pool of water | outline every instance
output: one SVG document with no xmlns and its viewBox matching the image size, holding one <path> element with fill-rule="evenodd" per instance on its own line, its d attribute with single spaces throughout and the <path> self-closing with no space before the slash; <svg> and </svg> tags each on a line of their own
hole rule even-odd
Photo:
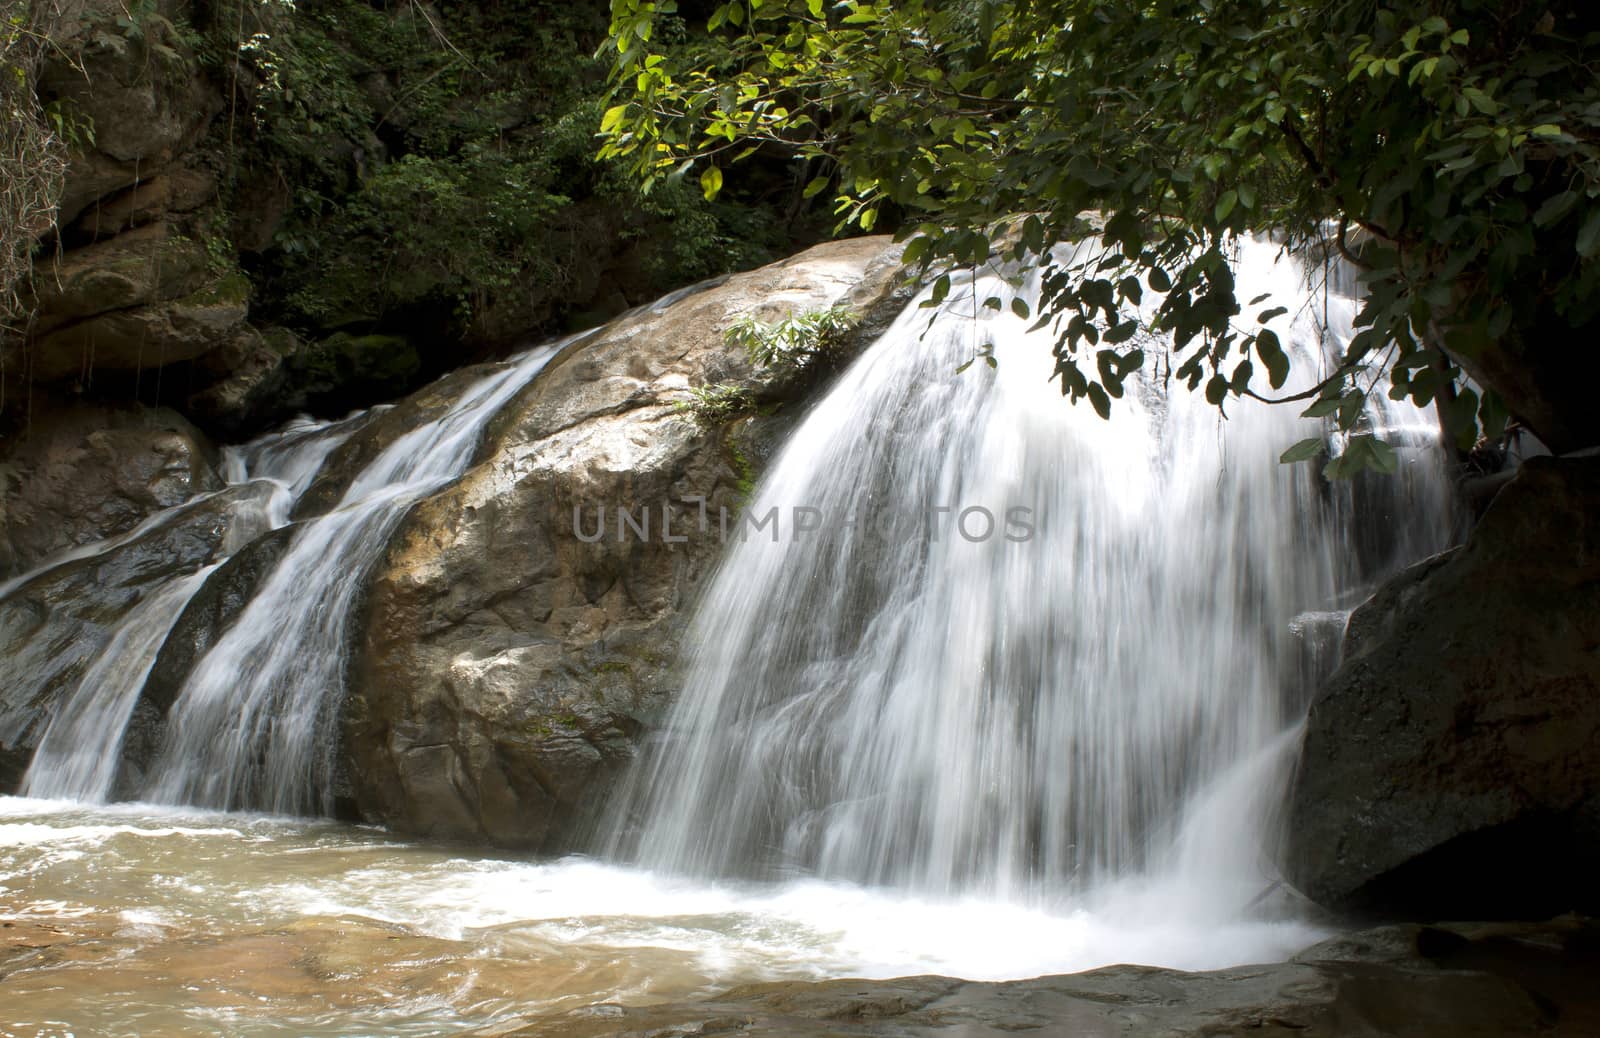
<svg viewBox="0 0 1600 1038">
<path fill-rule="evenodd" d="M 139 804 L 105 807 L 0 797 L 0 1036 L 205 1034 L 254 1035 L 423 1035 L 501 1032 L 521 1021 L 595 1002 L 639 1004 L 694 996 L 748 981 L 938 974 L 1004 980 L 1130 961 L 1197 970 L 1283 958 L 1324 935 L 1302 921 L 1242 921 L 1238 905 L 1197 905 L 1181 891 L 1131 884 L 1083 904 L 925 897 L 805 879 L 765 885 L 700 882 L 578 857 L 555 860 L 484 856 L 404 841 L 372 829 L 329 822 L 185 811 Z"/>
</svg>

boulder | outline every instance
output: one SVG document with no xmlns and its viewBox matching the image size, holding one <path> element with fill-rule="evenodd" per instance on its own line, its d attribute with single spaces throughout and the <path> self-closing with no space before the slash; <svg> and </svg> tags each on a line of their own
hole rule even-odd
<svg viewBox="0 0 1600 1038">
<path fill-rule="evenodd" d="M 491 424 L 478 463 L 459 482 L 418 505 L 397 532 L 373 579 L 360 655 L 347 708 L 347 746 L 362 814 L 414 834 L 550 850 L 567 845 L 606 795 L 610 783 L 676 690 L 673 665 L 688 603 L 719 555 L 718 510 L 736 511 L 754 473 L 749 450 L 760 415 L 697 416 L 689 387 L 725 383 L 775 405 L 771 385 L 723 335 L 737 316 L 754 311 L 766 318 L 845 302 L 870 318 L 903 302 L 897 252 L 884 238 L 836 242 L 624 317 L 564 350 Z M 710 522 L 700 526 L 702 500 Z"/>
<path fill-rule="evenodd" d="M 162 220 L 66 253 L 48 265 L 42 264 L 36 272 L 33 331 L 41 336 L 86 318 L 178 298 L 200 289 L 207 281 L 207 253 L 202 245 L 180 234 L 172 224 Z M 57 372 L 46 372 L 42 377 L 49 377 Z"/>
<path fill-rule="evenodd" d="M 102 239 L 179 214 L 192 212 L 217 195 L 216 179 L 205 170 L 176 168 L 138 183 L 119 194 L 101 200 L 85 211 L 67 231 L 67 237 Z"/>
<path fill-rule="evenodd" d="M 174 363 L 194 359 L 228 342 L 241 331 L 249 307 L 250 284 L 243 274 L 236 271 L 207 278 L 199 287 L 179 297 L 99 313 L 40 334 L 31 344 L 30 373 L 37 381 L 74 381 L 81 386 L 92 382 L 96 370 L 129 373 L 152 371 Z"/>
<path fill-rule="evenodd" d="M 59 213 L 60 225 L 70 224 L 98 200 L 155 177 L 190 149 L 223 105 L 220 97 L 204 76 L 197 59 L 179 31 L 161 13 L 152 10 L 132 11 L 114 0 L 86 0 L 71 18 L 62 18 L 38 81 L 38 94 L 44 102 L 58 102 L 92 132 L 92 138 L 81 132 L 70 160 Z"/>
<path fill-rule="evenodd" d="M 0 578 L 26 570 L 56 552 L 126 532 L 157 511 L 177 505 L 197 493 L 221 487 L 215 450 L 201 433 L 177 413 L 164 409 L 116 408 L 69 404 L 43 407 L 31 424 L 7 442 L 0 465 L 6 492 L 0 502 Z"/>
<path fill-rule="evenodd" d="M 1332 908 L 1437 918 L 1465 912 L 1524 918 L 1600 907 L 1600 702 L 1600 459 L 1534 458 L 1496 496 L 1465 545 L 1401 573 L 1351 616 L 1342 663 L 1312 703 L 1289 805 L 1286 876 L 1308 896 Z"/>
</svg>

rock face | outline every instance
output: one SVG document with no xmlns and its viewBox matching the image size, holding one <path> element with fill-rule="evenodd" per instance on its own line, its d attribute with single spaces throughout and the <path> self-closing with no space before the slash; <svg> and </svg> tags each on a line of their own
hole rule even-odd
<svg viewBox="0 0 1600 1038">
<path fill-rule="evenodd" d="M 752 985 L 697 1002 L 637 1007 L 603 1004 L 538 1018 L 513 1033 L 520 1038 L 643 1038 L 647 1036 L 735 1034 L 755 1038 L 995 1038 L 1019 1033 L 1086 1038 L 1205 1038 L 1245 1034 L 1271 1038 L 1499 1038 L 1506 1035 L 1588 1036 L 1600 1032 L 1600 1001 L 1592 992 L 1592 973 L 1600 963 L 1600 933 L 1592 922 L 1568 919 L 1535 926 L 1454 925 L 1434 927 L 1392 926 L 1326 941 L 1284 963 L 1193 973 L 1139 966 L 1115 966 L 1078 974 L 999 983 L 977 983 L 938 977 Z"/>
<path fill-rule="evenodd" d="M 216 453 L 204 436 L 177 413 L 164 409 L 106 408 L 83 405 L 63 405 L 44 408 L 40 417 L 20 434 L 9 439 L 0 458 L 0 578 L 22 572 L 54 552 L 126 532 L 154 512 L 177 505 L 194 494 L 222 486 L 215 468 Z"/>
<path fill-rule="evenodd" d="M 64 103 L 95 131 L 71 160 L 59 220 L 69 224 L 100 199 L 150 180 L 168 169 L 194 144 L 223 104 L 200 70 L 196 56 L 173 23 L 154 10 L 133 13 L 115 0 L 83 0 L 68 5 L 71 17 L 63 18 L 52 57 L 40 74 L 40 98 Z M 123 220 L 125 206 L 116 206 L 112 221 Z"/>
<path fill-rule="evenodd" d="M 1327 906 L 1440 918 L 1462 910 L 1530 918 L 1571 909 L 1600 908 L 1600 870 L 1600 459 L 1562 460 L 1533 458 L 1495 498 L 1466 545 L 1403 572 L 1350 618 L 1343 663 L 1313 702 L 1291 799 L 1286 876 L 1306 894 Z"/>
<path fill-rule="evenodd" d="M 42 286 L 34 302 L 38 310 L 30 356 L 30 374 L 39 381 L 91 380 L 96 372 L 138 372 L 193 359 L 213 349 L 238 332 L 248 309 L 249 284 L 240 273 L 221 275 L 210 269 L 205 247 L 178 232 L 172 225 L 161 221 L 64 254 L 55 269 L 40 272 Z"/>
<path fill-rule="evenodd" d="M 722 333 L 743 312 L 768 318 L 843 302 L 872 319 L 900 305 L 897 252 L 877 237 L 820 246 L 784 263 L 732 278 L 671 305 L 626 316 L 564 351 L 492 424 L 480 462 L 454 486 L 417 506 L 396 535 L 371 589 L 362 653 L 347 709 L 347 740 L 362 814 L 405 831 L 435 837 L 554 849 L 572 836 L 675 690 L 670 665 L 691 596 L 718 556 L 717 509 L 734 512 L 751 478 L 755 418 L 714 423 L 685 410 L 691 386 L 737 384 L 758 401 L 774 392 Z M 701 499 L 709 511 L 709 529 L 699 529 Z"/>
</svg>

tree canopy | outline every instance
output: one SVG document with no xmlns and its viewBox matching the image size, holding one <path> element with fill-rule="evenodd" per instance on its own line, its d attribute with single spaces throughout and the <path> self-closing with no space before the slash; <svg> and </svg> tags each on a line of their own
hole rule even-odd
<svg viewBox="0 0 1600 1038">
<path fill-rule="evenodd" d="M 1306 394 L 1307 410 L 1355 433 L 1371 392 L 1437 405 L 1448 429 L 1464 447 L 1520 417 L 1558 451 L 1595 442 L 1593 345 L 1576 341 L 1600 323 L 1600 25 L 1584 3 L 1382 0 L 750 0 L 711 7 L 697 45 L 661 45 L 685 33 L 674 0 L 614 0 L 611 39 L 616 96 L 602 121 L 603 155 L 624 159 L 647 184 L 693 175 L 711 197 L 747 155 L 781 149 L 808 165 L 808 193 L 833 192 L 841 224 L 866 230 L 891 225 L 910 238 L 905 255 L 946 287 L 940 268 L 1043 255 L 1093 225 L 1090 258 L 1048 270 L 1032 309 L 1054 329 L 1061 391 L 1106 413 L 1144 357 L 1129 341 L 1144 322 L 1171 336 L 1174 375 L 1221 407 L 1240 395 L 1282 400 L 1290 362 L 1272 329 L 1274 301 L 1238 299 L 1226 257 L 1233 238 L 1269 231 L 1301 255 L 1346 257 L 1360 269 L 1364 290 L 1355 337 L 1334 372 Z M 1356 435 L 1330 474 L 1393 464 L 1382 444 Z M 1148 290 L 1161 295 L 1149 321 L 1138 306 Z"/>
</svg>

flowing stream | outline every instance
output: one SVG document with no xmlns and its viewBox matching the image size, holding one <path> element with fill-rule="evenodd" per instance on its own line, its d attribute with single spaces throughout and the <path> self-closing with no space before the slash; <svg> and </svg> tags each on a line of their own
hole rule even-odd
<svg viewBox="0 0 1600 1038">
<path fill-rule="evenodd" d="M 746 511 L 777 523 L 730 546 L 692 621 L 683 694 L 619 792 L 588 856 L 552 861 L 486 857 L 421 846 L 338 823 L 281 817 L 331 812 L 348 614 L 404 511 L 464 472 L 489 420 L 565 343 L 538 348 L 468 384 L 439 418 L 420 422 L 374 455 L 326 514 L 294 524 L 286 548 L 237 617 L 183 680 L 137 803 L 111 805 L 124 731 L 164 639 L 219 562 L 190 567 L 129 607 L 44 728 L 23 792 L 0 806 L 0 985 L 12 1023 L 41 1033 L 440 1034 L 594 1002 L 673 999 L 747 980 L 939 973 L 998 980 L 1128 961 L 1196 969 L 1283 958 L 1319 936 L 1273 888 L 1279 803 L 1310 688 L 1334 664 L 1345 617 L 1377 579 L 1449 542 L 1450 496 L 1431 417 L 1376 395 L 1367 422 L 1404 447 L 1398 476 L 1333 486 L 1275 456 L 1318 428 L 1291 409 L 1231 403 L 1225 420 L 1197 395 L 1164 385 L 1160 343 L 1144 343 L 1153 371 L 1131 381 L 1108 421 L 1064 401 L 1050 375 L 1050 335 L 977 301 L 1014 292 L 1001 276 L 964 283 L 936 313 L 912 305 L 796 427 Z M 239 540 L 281 527 L 361 417 L 333 425 L 303 422 L 226 454 L 228 488 L 251 513 Z M 1269 292 L 1292 308 L 1273 324 L 1296 363 L 1291 391 L 1312 383 L 1349 337 L 1350 286 L 1314 284 L 1266 243 L 1244 242 L 1236 267 L 1242 299 Z M 82 561 L 169 521 L 158 517 L 112 543 L 73 550 Z"/>
</svg>

